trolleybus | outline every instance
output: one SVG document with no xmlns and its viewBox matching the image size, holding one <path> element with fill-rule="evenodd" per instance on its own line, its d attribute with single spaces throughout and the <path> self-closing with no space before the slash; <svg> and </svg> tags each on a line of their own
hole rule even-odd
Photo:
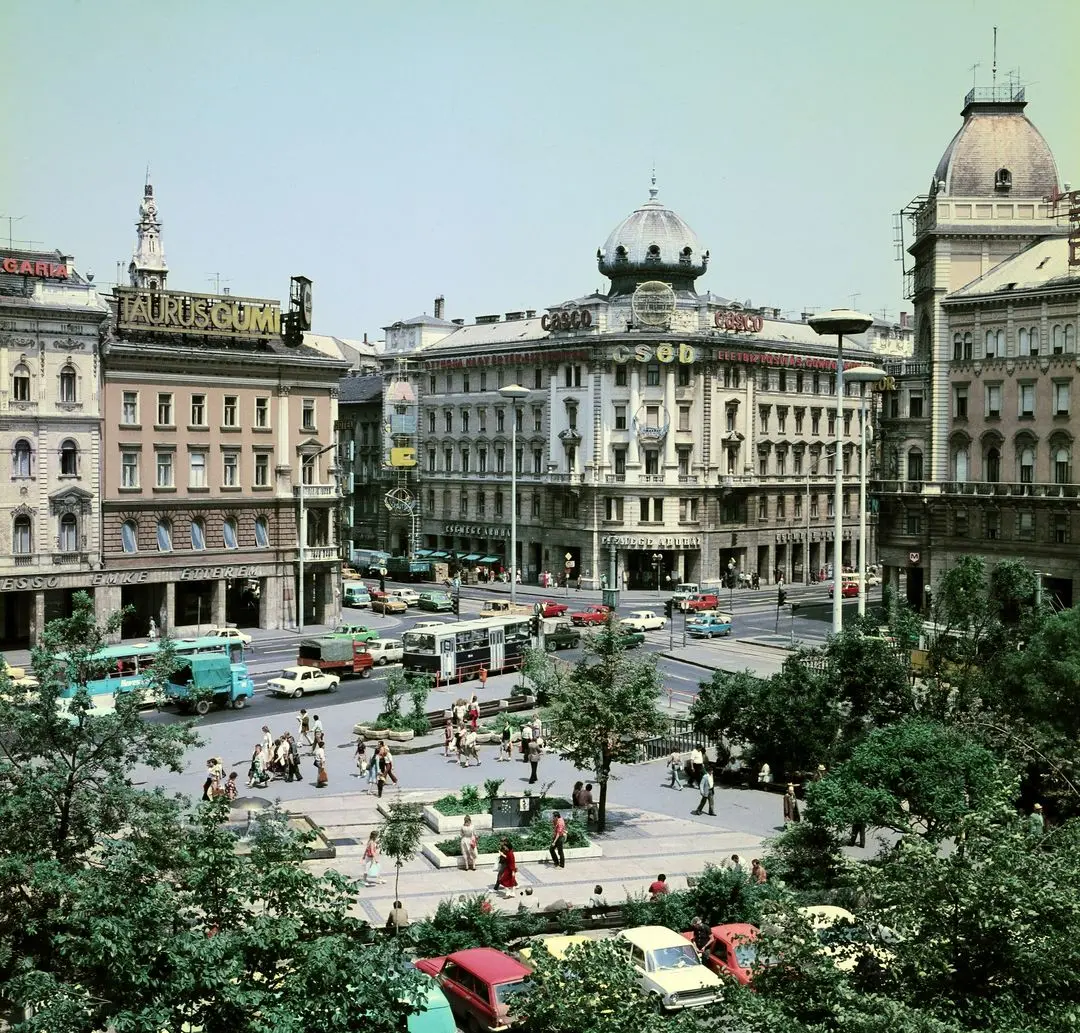
<svg viewBox="0 0 1080 1033">
<path fill-rule="evenodd" d="M 477 677 L 482 669 L 492 674 L 519 670 L 524 664 L 525 652 L 534 645 L 531 633 L 529 616 L 514 615 L 451 623 L 441 626 L 405 632 L 402 636 L 404 650 L 403 671 L 433 675 L 438 685 Z"/>
</svg>

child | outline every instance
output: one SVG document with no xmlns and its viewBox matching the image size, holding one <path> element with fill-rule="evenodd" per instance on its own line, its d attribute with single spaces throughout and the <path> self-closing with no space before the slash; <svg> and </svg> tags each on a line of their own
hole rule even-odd
<svg viewBox="0 0 1080 1033">
<path fill-rule="evenodd" d="M 231 771 L 224 786 L 223 792 L 226 798 L 230 803 L 236 800 L 238 793 L 237 778 L 239 774 L 235 771 Z"/>
</svg>

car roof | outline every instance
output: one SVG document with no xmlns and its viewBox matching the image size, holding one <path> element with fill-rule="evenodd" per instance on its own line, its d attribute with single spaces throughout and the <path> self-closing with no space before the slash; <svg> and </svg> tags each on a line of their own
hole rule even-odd
<svg viewBox="0 0 1080 1033">
<path fill-rule="evenodd" d="M 800 913 L 809 919 L 815 927 L 832 925 L 841 922 L 855 922 L 855 917 L 849 910 L 833 905 L 819 905 L 815 906 L 805 906 L 799 908 Z"/>
<path fill-rule="evenodd" d="M 479 977 L 491 983 L 500 983 L 520 979 L 530 974 L 531 970 L 519 960 L 490 947 L 477 947 L 456 952 L 447 956 L 447 960 L 451 961 Z"/>
<path fill-rule="evenodd" d="M 744 940 L 756 938 L 759 934 L 758 926 L 748 923 L 727 923 L 713 926 L 710 933 L 717 939 L 730 942 L 736 939 Z"/>
<path fill-rule="evenodd" d="M 623 930 L 619 935 L 632 944 L 646 950 L 669 946 L 681 946 L 687 942 L 682 935 L 666 927 L 658 925 L 646 925 Z"/>
</svg>

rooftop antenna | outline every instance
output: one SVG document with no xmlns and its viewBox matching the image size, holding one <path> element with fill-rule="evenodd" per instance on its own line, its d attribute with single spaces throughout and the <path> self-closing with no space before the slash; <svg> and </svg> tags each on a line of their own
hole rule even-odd
<svg viewBox="0 0 1080 1033">
<path fill-rule="evenodd" d="M 0 218 L 6 218 L 9 224 L 9 249 L 13 249 L 13 225 L 14 221 L 20 221 L 26 216 L 20 216 L 16 217 L 7 215 L 5 216 L 0 216 Z"/>
<path fill-rule="evenodd" d="M 993 26 L 993 53 L 992 76 L 992 86 L 996 87 L 996 59 L 997 37 L 997 27 Z"/>
<path fill-rule="evenodd" d="M 148 185 L 150 182 L 150 164 L 148 161 L 146 168 L 146 174 L 145 181 L 144 185 Z"/>
<path fill-rule="evenodd" d="M 852 309 L 855 309 L 857 300 L 861 296 L 861 292 L 854 292 L 848 295 L 851 300 L 851 305 Z"/>
<path fill-rule="evenodd" d="M 207 277 L 207 283 L 212 282 L 214 285 L 214 294 L 221 294 L 221 283 L 230 283 L 231 279 L 222 280 L 220 272 L 217 272 L 211 276 Z"/>
<path fill-rule="evenodd" d="M 982 65 L 978 62 L 975 62 L 970 68 L 973 74 L 973 88 L 977 87 L 977 82 L 976 71 Z"/>
</svg>

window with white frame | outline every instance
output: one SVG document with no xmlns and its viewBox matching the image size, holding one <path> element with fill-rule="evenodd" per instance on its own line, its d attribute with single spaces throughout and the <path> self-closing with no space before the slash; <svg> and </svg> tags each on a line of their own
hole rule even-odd
<svg viewBox="0 0 1080 1033">
<path fill-rule="evenodd" d="M 1022 383 L 1018 385 L 1018 416 L 1025 418 L 1034 417 L 1035 411 L 1035 383 Z"/>
<path fill-rule="evenodd" d="M 999 384 L 987 384 L 985 387 L 985 399 L 984 416 L 988 419 L 1000 419 L 1002 408 L 1002 386 Z"/>
<path fill-rule="evenodd" d="M 65 439 L 60 445 L 60 476 L 71 477 L 79 476 L 79 454 L 76 442 L 72 439 Z"/>
<path fill-rule="evenodd" d="M 223 398 L 222 425 L 226 427 L 238 427 L 238 396 L 232 395 L 225 395 Z"/>
<path fill-rule="evenodd" d="M 1067 381 L 1056 381 L 1053 385 L 1054 408 L 1053 412 L 1055 416 L 1065 416 L 1069 414 L 1070 410 L 1070 383 Z"/>
<path fill-rule="evenodd" d="M 166 427 L 170 427 L 174 425 L 173 414 L 173 397 L 172 393 L 159 393 L 157 397 L 157 418 L 156 422 L 158 426 Z"/>
<path fill-rule="evenodd" d="M 254 486 L 259 487 L 269 487 L 269 454 L 262 452 L 257 452 L 254 456 Z"/>
<path fill-rule="evenodd" d="M 207 457 L 205 451 L 191 451 L 189 455 L 189 488 L 202 489 L 207 487 L 206 469 Z"/>
<path fill-rule="evenodd" d="M 156 533 L 158 552 L 172 552 L 172 528 L 171 521 L 166 518 L 162 518 L 157 522 Z"/>
<path fill-rule="evenodd" d="M 31 402 L 31 376 L 28 366 L 20 362 L 14 369 L 12 377 L 12 400 L 18 402 Z"/>
<path fill-rule="evenodd" d="M 205 549 L 205 526 L 204 521 L 200 518 L 193 518 L 190 524 L 190 534 L 191 548 L 196 551 L 201 551 Z"/>
<path fill-rule="evenodd" d="M 255 517 L 254 526 L 256 546 L 260 548 L 267 548 L 269 544 L 268 522 L 264 516 Z"/>
<path fill-rule="evenodd" d="M 139 464 L 139 452 L 135 450 L 126 450 L 121 452 L 121 488 L 136 489 L 140 487 Z"/>
<path fill-rule="evenodd" d="M 223 522 L 223 543 L 225 548 L 232 550 L 237 549 L 238 545 L 236 523 L 234 519 L 230 517 Z"/>
<path fill-rule="evenodd" d="M 73 403 L 77 402 L 77 378 L 75 369 L 70 365 L 66 365 L 60 370 L 59 381 L 59 401 L 63 403 Z"/>
<path fill-rule="evenodd" d="M 174 486 L 174 457 L 172 451 L 158 451 L 156 455 L 156 487 L 161 488 L 170 488 Z"/>
<path fill-rule="evenodd" d="M 138 530 L 137 523 L 133 520 L 128 519 L 121 525 L 121 532 L 122 548 L 125 553 L 133 553 L 137 552 L 138 544 Z"/>
<path fill-rule="evenodd" d="M 138 392 L 132 391 L 124 391 L 122 396 L 121 425 L 138 425 Z"/>
<path fill-rule="evenodd" d="M 222 452 L 222 486 L 228 488 L 234 488 L 240 486 L 239 458 L 239 452 L 232 450 Z"/>
<path fill-rule="evenodd" d="M 265 397 L 257 397 L 255 401 L 254 416 L 255 420 L 254 425 L 257 428 L 269 428 L 270 424 L 269 419 L 269 399 Z"/>
<path fill-rule="evenodd" d="M 14 518 L 12 528 L 13 553 L 17 555 L 27 555 L 33 553 L 32 522 L 30 516 L 25 514 L 20 514 Z"/>
<path fill-rule="evenodd" d="M 201 427 L 206 426 L 206 396 L 203 394 L 193 394 L 191 397 L 190 414 L 190 425 L 197 427 Z"/>
<path fill-rule="evenodd" d="M 302 430 L 310 432 L 316 430 L 316 403 L 314 398 L 304 398 L 302 401 Z"/>
</svg>

